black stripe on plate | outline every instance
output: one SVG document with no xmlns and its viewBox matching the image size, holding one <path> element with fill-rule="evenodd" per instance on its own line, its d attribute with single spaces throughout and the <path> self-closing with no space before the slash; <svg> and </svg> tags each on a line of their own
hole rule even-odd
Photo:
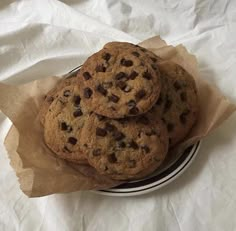
<svg viewBox="0 0 236 231">
<path fill-rule="evenodd" d="M 188 147 L 181 156 L 172 166 L 162 173 L 158 175 L 151 178 L 147 179 L 146 180 L 132 183 L 126 183 L 116 187 L 110 189 L 115 189 L 134 188 L 144 186 L 155 182 L 163 178 L 168 175 L 172 172 L 179 167 L 179 166 L 188 156 L 191 151 L 192 151 L 193 145 L 189 147 Z M 147 188 L 143 189 L 126 192 L 114 192 L 107 190 L 99 190 L 99 191 L 111 193 L 120 193 L 118 194 L 127 193 L 127 194 L 130 193 L 138 192 L 151 189 L 165 183 L 180 173 L 192 159 L 198 147 L 200 142 L 198 142 L 197 145 L 196 145 L 191 157 L 179 171 L 174 174 L 171 178 L 169 178 L 162 182 Z"/>
</svg>

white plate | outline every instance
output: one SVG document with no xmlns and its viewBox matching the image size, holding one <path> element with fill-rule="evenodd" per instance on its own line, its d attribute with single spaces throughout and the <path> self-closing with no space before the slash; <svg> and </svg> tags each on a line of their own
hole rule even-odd
<svg viewBox="0 0 236 231">
<path fill-rule="evenodd" d="M 134 196 L 148 193 L 163 187 L 164 186 L 168 184 L 174 180 L 179 176 L 190 166 L 197 154 L 199 150 L 201 142 L 200 141 L 195 144 L 187 148 L 183 153 L 178 160 L 162 172 L 160 173 L 155 173 L 148 177 L 141 180 L 136 181 L 132 181 L 115 187 L 110 189 L 96 191 L 92 191 L 99 194 L 101 194 L 111 196 Z"/>
</svg>

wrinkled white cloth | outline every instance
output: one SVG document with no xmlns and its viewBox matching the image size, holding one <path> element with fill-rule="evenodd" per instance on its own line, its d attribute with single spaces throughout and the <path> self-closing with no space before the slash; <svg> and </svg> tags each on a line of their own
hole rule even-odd
<svg viewBox="0 0 236 231">
<path fill-rule="evenodd" d="M 52 0 L 0 0 L 0 81 L 12 84 L 24 83 L 36 79 L 50 76 L 63 74 L 82 63 L 89 55 L 98 50 L 108 41 L 117 40 L 136 43 L 158 34 L 170 44 L 176 45 L 180 43 L 187 47 L 189 51 L 197 56 L 202 77 L 219 87 L 227 97 L 236 102 L 236 0 L 230 0 L 155 0 L 136 1 L 128 0 L 124 1 L 108 0 L 66 0 L 62 1 Z M 236 231 L 235 213 L 236 209 L 236 118 L 235 114 L 223 125 L 205 139 L 197 157 L 188 170 L 175 181 L 169 185 L 152 193 L 136 197 L 120 198 L 97 195 L 91 192 L 79 192 L 55 195 L 39 198 L 29 199 L 21 192 L 14 171 L 10 165 L 3 142 L 10 125 L 9 121 L 4 115 L 0 113 L 0 231 L 13 231 L 17 230 L 28 231 L 36 230 L 41 231 L 53 230 L 62 231 L 95 231 L 138 230 L 211 231 Z"/>
</svg>

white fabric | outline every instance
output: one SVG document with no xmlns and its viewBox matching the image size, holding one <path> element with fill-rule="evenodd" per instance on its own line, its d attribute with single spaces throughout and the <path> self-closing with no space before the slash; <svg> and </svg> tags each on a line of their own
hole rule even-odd
<svg viewBox="0 0 236 231">
<path fill-rule="evenodd" d="M 6 0 L 0 0 L 0 80 L 13 84 L 21 83 L 40 78 L 64 73 L 83 62 L 87 56 L 101 48 L 104 43 L 114 40 L 130 41 L 136 43 L 158 34 L 170 44 L 177 44 L 182 43 L 198 58 L 201 76 L 219 87 L 227 97 L 236 102 L 236 42 L 236 0 L 184 0 L 180 1 L 172 0 L 128 0 L 124 1 L 108 0 L 70 0 L 66 1 L 48 0 L 24 0 L 20 1 Z M 186 172 L 174 182 L 162 189 L 146 195 L 129 198 L 119 198 L 102 196 L 89 192 L 79 192 L 29 199 L 20 191 L 16 176 L 10 165 L 3 143 L 4 138 L 11 123 L 0 113 L 0 231 L 6 231 L 21 230 L 25 231 L 32 230 L 42 231 L 46 230 L 69 231 L 77 230 L 106 231 L 114 230 L 137 231 L 141 230 L 208 231 L 236 230 L 235 212 L 236 208 L 236 118 L 235 114 L 222 126 L 205 139 L 196 160 Z"/>
</svg>

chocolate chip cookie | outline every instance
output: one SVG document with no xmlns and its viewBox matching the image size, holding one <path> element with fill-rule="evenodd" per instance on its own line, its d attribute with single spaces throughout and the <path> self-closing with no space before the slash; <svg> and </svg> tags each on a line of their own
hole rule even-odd
<svg viewBox="0 0 236 231">
<path fill-rule="evenodd" d="M 68 89 L 65 94 L 67 95 L 71 94 L 70 89 L 71 89 L 70 85 L 75 84 L 76 84 L 77 80 L 76 79 L 76 75 L 72 75 L 71 77 L 65 78 L 60 79 L 54 88 L 52 89 L 46 94 L 44 99 L 40 107 L 39 114 L 39 119 L 42 125 L 44 125 L 45 120 L 45 116 L 52 102 L 57 98 L 59 93 L 63 88 L 67 87 Z"/>
<path fill-rule="evenodd" d="M 143 177 L 154 171 L 163 161 L 166 155 L 168 148 L 168 136 L 166 127 L 161 120 L 155 119 L 155 122 L 151 122 L 149 118 L 142 115 L 137 117 L 118 119 L 118 120 L 106 118 L 106 117 L 94 114 L 91 114 L 87 120 L 82 130 L 81 137 L 81 148 L 83 152 L 87 154 L 88 161 L 100 174 L 108 176 L 113 179 L 122 180 L 135 179 Z"/>
<path fill-rule="evenodd" d="M 46 145 L 59 157 L 67 160 L 79 163 L 87 163 L 87 159 L 83 152 L 81 151 L 80 146 L 80 136 L 81 130 L 84 125 L 84 123 L 88 116 L 88 112 L 86 108 L 81 99 L 79 91 L 76 85 L 71 85 L 62 89 L 54 100 L 49 107 L 48 111 L 45 116 L 44 129 L 44 137 Z"/>
<path fill-rule="evenodd" d="M 152 109 L 151 113 L 153 117 L 161 117 L 167 127 L 169 135 L 169 142 L 171 147 L 178 143 L 187 135 L 197 119 L 198 107 L 198 99 L 196 86 L 193 77 L 184 69 L 179 65 L 169 61 L 164 61 L 159 63 L 159 67 L 161 75 L 162 83 L 162 88 L 160 96 L 155 105 Z"/>
<path fill-rule="evenodd" d="M 105 45 L 103 49 L 88 58 L 86 62 L 83 65 L 80 72 L 82 78 L 78 79 L 80 88 L 82 93 L 82 97 L 88 108 L 101 115 L 111 118 L 120 118 L 140 115 L 148 111 L 152 107 L 159 96 L 161 87 L 160 77 L 157 64 L 153 63 L 149 56 L 139 46 L 128 43 L 117 42 L 113 42 Z"/>
</svg>

